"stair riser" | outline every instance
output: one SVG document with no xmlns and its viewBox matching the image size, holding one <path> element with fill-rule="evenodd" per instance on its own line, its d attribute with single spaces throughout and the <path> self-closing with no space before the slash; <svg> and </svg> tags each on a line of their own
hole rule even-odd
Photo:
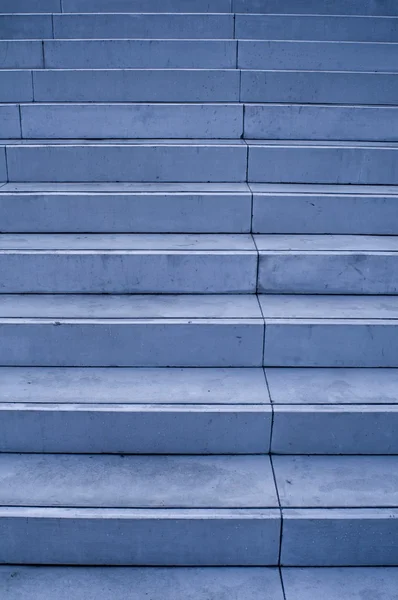
<svg viewBox="0 0 398 600">
<path fill-rule="evenodd" d="M 9 251 L 0 254 L 0 270 L 3 276 L 0 286 L 0 293 L 113 293 L 120 294 L 143 293 L 256 293 L 257 257 L 256 252 L 234 253 L 223 253 L 199 252 L 195 253 L 159 252 L 153 254 L 139 253 L 96 252 L 30 253 L 13 253 Z"/>
<path fill-rule="evenodd" d="M 326 71 L 371 71 L 398 72 L 398 44 L 358 43 L 315 42 L 253 41 L 239 41 L 238 48 L 238 68 L 245 69 L 264 69 L 276 70 L 280 69 Z"/>
<path fill-rule="evenodd" d="M 393 455 L 398 454 L 398 443 L 396 433 L 398 425 L 398 412 L 396 407 L 387 405 L 380 407 L 366 405 L 352 406 L 299 406 L 292 406 L 274 405 L 274 415 L 271 451 L 276 454 L 329 455 Z"/>
<path fill-rule="evenodd" d="M 124 13 L 128 12 L 149 13 L 149 12 L 160 13 L 176 12 L 183 13 L 227 13 L 231 12 L 231 0 L 130 0 L 62 0 L 62 4 L 63 12 L 67 13 L 86 12 L 99 13 L 120 12 Z"/>
<path fill-rule="evenodd" d="M 181 104 L 169 105 L 104 105 L 98 104 L 70 106 L 66 105 L 35 105 L 24 105 L 20 107 L 21 117 L 22 137 L 31 139 L 50 138 L 72 139 L 76 138 L 93 139 L 168 138 L 196 138 L 233 139 L 240 138 L 243 133 L 243 105 L 185 105 Z M 3 105 L 0 109 L 0 118 L 10 124 L 5 129 L 4 137 L 20 137 L 17 133 L 19 124 L 18 107 Z M 393 115 L 389 116 L 390 130 L 394 129 L 391 119 Z"/>
<path fill-rule="evenodd" d="M 283 538 L 281 558 L 281 564 L 287 566 L 363 566 L 367 565 L 378 566 L 398 565 L 398 556 L 396 541 L 398 534 L 396 516 L 396 510 L 372 510 L 368 509 L 358 510 L 338 510 L 326 509 L 312 510 L 283 510 Z"/>
<path fill-rule="evenodd" d="M 81 510 L 78 518 L 74 518 L 75 511 L 59 511 L 62 516 L 50 518 L 34 517 L 29 509 L 20 509 L 21 517 L 0 517 L 0 532 L 2 538 L 9 542 L 0 549 L 0 563 L 14 564 L 107 565 L 145 565 L 180 566 L 275 565 L 278 560 L 280 522 L 277 511 L 269 511 L 269 517 L 223 518 L 221 510 L 219 516 L 189 516 L 189 511 L 182 511 L 184 516 L 179 518 L 178 511 L 167 511 L 170 515 L 161 518 L 156 510 L 152 511 L 153 516 L 140 517 L 139 510 L 136 516 L 127 517 L 123 511 L 110 511 L 117 514 L 112 518 L 107 516 L 105 511 L 96 518 L 92 518 L 93 511 L 89 510 L 86 518 Z M 33 543 L 27 544 L 26 539 L 31 539 Z M 243 555 L 242 547 L 246 548 Z"/>
<path fill-rule="evenodd" d="M 8 173 L 9 181 L 66 182 L 93 182 L 97 181 L 144 182 L 241 182 L 246 180 L 246 164 L 247 148 L 243 145 L 231 145 L 229 146 L 201 145 L 193 146 L 169 145 L 139 146 L 94 146 L 81 147 L 75 146 L 35 146 L 9 147 L 7 151 Z"/>
<path fill-rule="evenodd" d="M 0 331 L 4 344 L 0 352 L 0 365 L 7 366 L 148 366 L 172 366 L 241 367 L 261 366 L 262 359 L 264 326 L 261 320 L 242 321 L 220 320 L 189 321 L 165 320 L 156 322 L 123 320 L 99 322 L 63 322 L 57 326 L 57 321 L 19 323 L 15 320 L 1 321 Z"/>
<path fill-rule="evenodd" d="M 97 71 L 51 70 L 33 71 L 34 96 L 36 101 L 108 102 L 239 102 L 239 72 L 235 70 L 223 70 L 215 68 L 214 70 L 175 70 L 171 69 L 151 70 L 140 69 Z M 5 92 L 6 94 L 4 101 L 9 101 L 11 90 L 0 90 L 0 100 Z M 29 92 L 31 85 L 27 80 L 25 94 Z M 0 70 L 0 82 L 3 75 Z M 30 95 L 25 100 L 31 100 Z"/>
<path fill-rule="evenodd" d="M 285 233 L 298 234 L 351 234 L 398 235 L 398 219 L 397 206 L 398 198 L 394 196 L 325 195 L 275 194 L 253 194 L 253 232 L 258 233 L 281 234 Z"/>
<path fill-rule="evenodd" d="M 245 106 L 244 137 L 251 139 L 298 140 L 375 141 L 398 141 L 398 108 L 374 107 L 344 107 L 289 105 L 249 105 Z M 24 109 L 22 106 L 22 132 L 25 137 L 29 137 L 30 129 L 24 134 Z"/>
<path fill-rule="evenodd" d="M 233 15 L 196 15 L 172 14 L 152 15 L 128 14 L 118 15 L 112 14 L 94 15 L 34 15 L 14 15 L 0 16 L 1 39 L 116 39 L 120 38 L 141 39 L 151 38 L 156 39 L 232 39 L 234 27 Z M 389 35 L 386 29 L 385 35 Z"/>
<path fill-rule="evenodd" d="M 351 252 L 334 254 L 326 252 L 318 253 L 304 253 L 293 250 L 289 252 L 276 253 L 260 252 L 258 284 L 258 290 L 263 293 L 275 293 L 282 294 L 286 293 L 325 294 L 398 294 L 398 253 L 381 253 Z"/>
<path fill-rule="evenodd" d="M 83 232 L 112 233 L 116 232 L 159 233 L 185 232 L 200 233 L 244 233 L 250 231 L 251 221 L 251 196 L 250 192 L 238 194 L 167 193 L 161 194 L 104 194 L 66 193 L 8 194 L 0 189 L 0 220 L 2 232 Z"/>
<path fill-rule="evenodd" d="M 393 185 L 398 184 L 398 149 L 385 147 L 344 147 L 322 146 L 266 146 L 258 145 L 249 147 L 248 180 L 252 182 L 281 183 L 358 184 Z"/>
<path fill-rule="evenodd" d="M 234 12 L 241 13 L 274 13 L 301 14 L 305 13 L 309 14 L 356 15 L 385 15 L 398 16 L 398 10 L 395 0 L 283 0 L 283 3 L 279 0 L 232 0 L 232 8 Z M 80 0 L 75 0 L 77 6 Z M 107 1 L 111 4 L 111 0 Z"/>
<path fill-rule="evenodd" d="M 266 320 L 265 344 L 264 353 L 264 365 L 272 367 L 398 367 L 398 342 L 396 321 L 357 321 L 353 320 L 343 321 L 282 321 L 270 321 Z"/>
<path fill-rule="evenodd" d="M 198 455 L 221 454 L 257 454 L 269 452 L 272 414 L 271 407 L 245 409 L 239 406 L 226 408 L 206 406 L 164 407 L 135 406 L 131 408 L 120 405 L 109 407 L 45 406 L 28 407 L 9 404 L 0 406 L 0 452 L 25 453 L 130 454 L 193 454 Z"/>
<path fill-rule="evenodd" d="M 2 0 L 1 7 L 1 13 L 44 13 L 61 12 L 61 0 Z"/>
<path fill-rule="evenodd" d="M 241 102 L 277 102 L 319 104 L 386 105 L 396 105 L 398 94 L 398 75 L 394 73 L 333 72 L 311 71 L 280 71 L 242 70 L 241 75 Z M 51 98 L 43 98 L 47 101 Z M 41 77 L 45 76 L 44 72 Z"/>
<path fill-rule="evenodd" d="M 398 42 L 398 35 L 397 24 L 393 18 L 346 17 L 336 16 L 264 15 L 250 15 L 236 14 L 235 36 L 237 39 L 274 40 L 350 41 L 367 42 Z"/>
</svg>

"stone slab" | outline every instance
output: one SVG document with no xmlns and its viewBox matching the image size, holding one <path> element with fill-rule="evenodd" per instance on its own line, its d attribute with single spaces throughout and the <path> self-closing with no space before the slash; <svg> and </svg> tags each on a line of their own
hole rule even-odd
<svg viewBox="0 0 398 600">
<path fill-rule="evenodd" d="M 150 68 L 211 69 L 236 69 L 236 41 L 230 40 L 64 40 L 50 40 L 44 42 L 44 53 L 45 67 L 53 69 L 110 69 L 114 68 L 121 69 L 137 68 L 144 69 Z"/>
<path fill-rule="evenodd" d="M 0 547 L 0 563 L 17 564 L 88 565 L 203 566 L 265 566 L 276 565 L 278 561 L 280 530 L 280 511 L 273 509 L 119 509 L 89 509 L 23 508 L 17 507 L 0 509 L 0 537 L 8 542 Z M 242 555 L 242 546 L 246 549 Z"/>
<path fill-rule="evenodd" d="M 61 0 L 1 0 L 0 8 L 2 13 L 44 13 L 61 12 Z"/>
<path fill-rule="evenodd" d="M 32 75 L 30 71 L 18 70 L 0 70 L 0 102 L 29 102 L 33 100 Z"/>
<path fill-rule="evenodd" d="M 284 142 L 284 144 L 254 144 L 249 141 L 248 178 L 249 182 L 344 184 L 380 184 L 394 185 L 398 184 L 398 146 L 376 145 L 363 146 L 359 143 L 350 142 L 342 143 L 333 146 L 322 142 L 306 145 L 301 142 Z"/>
<path fill-rule="evenodd" d="M 115 68 L 107 70 L 96 69 L 68 70 L 61 69 L 57 70 L 46 69 L 33 72 L 34 93 L 36 101 L 59 102 L 211 102 L 239 102 L 240 73 L 236 70 L 228 69 L 128 69 Z M 394 92 L 394 103 L 397 96 Z"/>
<path fill-rule="evenodd" d="M 8 179 L 7 165 L 6 158 L 6 151 L 4 146 L 0 146 L 0 181 L 6 182 Z"/>
<path fill-rule="evenodd" d="M 243 106 L 230 104 L 92 104 L 33 104 L 20 106 L 21 114 L 22 137 L 30 139 L 45 138 L 97 139 L 140 138 L 200 138 L 231 139 L 240 138 L 243 133 Z M 390 116 L 390 132 L 393 127 Z"/>
<path fill-rule="evenodd" d="M 161 404 L 158 399 L 154 404 L 116 404 L 112 390 L 108 388 L 107 404 L 92 404 L 76 401 L 80 404 L 38 404 L 6 403 L 0 404 L 0 452 L 104 454 L 183 454 L 202 455 L 225 454 L 264 454 L 270 451 L 272 409 L 270 405 L 230 404 Z M 208 402 L 213 402 L 208 393 Z"/>
<path fill-rule="evenodd" d="M 98 13 L 103 12 L 107 13 L 111 12 L 134 13 L 171 13 L 175 12 L 188 13 L 227 13 L 231 12 L 231 0 L 128 0 L 63 0 L 63 12 L 67 13 L 86 12 Z"/>
<path fill-rule="evenodd" d="M 266 39 L 281 40 L 342 41 L 375 42 L 397 42 L 398 38 L 396 17 L 373 17 L 330 15 L 282 15 L 236 14 L 235 38 L 240 39 L 268 40 Z"/>
<path fill-rule="evenodd" d="M 274 405 L 272 452 L 279 454 L 317 454 L 324 455 L 328 454 L 345 455 L 387 455 L 398 454 L 398 446 L 396 433 L 398 425 L 398 409 L 396 405 L 332 405 L 291 405 Z M 366 372 L 373 369 L 361 369 Z"/>
<path fill-rule="evenodd" d="M 243 145 L 238 145 L 231 142 L 229 146 L 190 142 L 181 142 L 167 145 L 154 143 L 140 146 L 128 143 L 124 145 L 105 144 L 53 145 L 11 146 L 7 150 L 9 181 L 77 182 L 108 181 L 128 181 L 143 182 L 147 181 L 170 182 L 178 181 L 187 182 L 241 182 L 246 180 L 247 148 Z"/>
<path fill-rule="evenodd" d="M 307 600 L 313 593 L 315 597 L 321 597 L 325 600 L 362 600 L 367 597 L 371 597 L 376 593 L 380 600 L 395 600 L 398 587 L 398 569 L 389 567 L 381 568 L 360 568 L 302 568 L 284 568 L 282 572 L 286 600 Z"/>
<path fill-rule="evenodd" d="M 42 42 L 33 40 L 12 40 L 10 41 L 0 40 L 0 62 L 3 69 L 30 69 L 43 68 L 43 61 Z"/>
<path fill-rule="evenodd" d="M 273 456 L 272 460 L 281 504 L 285 508 L 395 508 L 398 504 L 398 457 L 394 456 Z"/>
<path fill-rule="evenodd" d="M 398 74 L 394 73 L 368 72 L 318 71 L 302 71 L 242 70 L 241 75 L 241 101 L 246 102 L 275 102 L 319 104 L 380 105 L 396 105 L 398 93 Z"/>
<path fill-rule="evenodd" d="M 281 561 L 282 565 L 293 566 L 333 567 L 338 566 L 398 566 L 397 523 L 398 510 L 391 509 L 283 509 L 283 535 Z"/>
<path fill-rule="evenodd" d="M 21 133 L 19 111 L 18 105 L 8 104 L 0 104 L 0 130 L 2 138 L 21 138 Z"/>
<path fill-rule="evenodd" d="M 0 14 L 0 38 L 8 40 L 17 39 L 37 39 L 41 40 L 47 38 L 53 38 L 52 14 Z M 0 4 L 0 11 L 3 12 L 2 4 Z"/>
<path fill-rule="evenodd" d="M 234 30 L 234 18 L 232 14 L 138 14 L 103 14 L 63 14 L 54 16 L 54 36 L 49 36 L 61 39 L 124 39 L 147 39 L 232 39 Z"/>
<path fill-rule="evenodd" d="M 354 0 L 284 0 L 282 4 L 279 0 L 232 0 L 232 8 L 234 12 L 243 13 L 276 13 L 299 14 L 307 13 L 310 14 L 329 14 L 340 15 L 344 14 L 359 15 L 385 15 L 398 16 L 398 10 L 395 0 Z"/>
<path fill-rule="evenodd" d="M 223 191 L 213 190 L 205 184 L 195 190 L 180 191 L 178 185 L 153 191 L 142 186 L 140 191 L 123 191 L 122 185 L 119 191 L 96 190 L 86 192 L 82 184 L 82 191 L 63 190 L 61 183 L 58 188 L 54 185 L 52 191 L 35 192 L 33 185 L 30 192 L 19 191 L 11 192 L 0 190 L 0 220 L 3 232 L 94 232 L 173 232 L 212 233 L 219 232 L 242 233 L 249 232 L 251 227 L 251 193 L 247 190 L 240 190 L 238 183 L 235 190 L 232 184 Z"/>
<path fill-rule="evenodd" d="M 398 370 L 392 369 L 267 369 L 266 374 L 270 391 L 272 402 L 276 404 L 300 405 L 304 404 L 313 405 L 317 404 L 334 405 L 393 405 L 398 403 Z M 380 410 L 384 410 L 384 406 L 380 406 Z"/>
<path fill-rule="evenodd" d="M 278 503 L 269 456 L 213 456 L 209 457 L 175 456 L 130 456 L 51 454 L 3 454 L 0 458 L 0 506 L 27 506 L 92 508 L 276 508 Z"/>
<path fill-rule="evenodd" d="M 288 105 L 274 104 L 251 104 L 245 105 L 244 134 L 245 138 L 260 139 L 297 140 L 377 141 L 384 142 L 398 140 L 398 107 L 345 106 L 307 105 L 295 104 Z M 23 123 L 23 108 L 22 110 L 22 125 Z"/>
<path fill-rule="evenodd" d="M 398 44 L 394 43 L 363 42 L 285 41 L 240 40 L 238 44 L 238 68 L 244 69 L 287 70 L 342 71 L 367 71 L 398 72 Z"/>
<path fill-rule="evenodd" d="M 283 594 L 278 570 L 271 568 L 238 568 L 230 567 L 208 568 L 132 568 L 48 567 L 28 567 L 4 566 L 0 569 L 0 593 L 7 594 L 8 600 L 19 600 L 23 597 L 28 597 L 32 600 L 69 600 L 72 593 L 74 600 L 107 600 L 111 597 L 115 600 L 140 600 L 148 593 L 153 600 L 185 600 L 191 596 L 199 600 L 208 600 L 210 594 L 212 600 L 223 600 L 227 594 L 237 600 L 283 600 Z"/>
</svg>

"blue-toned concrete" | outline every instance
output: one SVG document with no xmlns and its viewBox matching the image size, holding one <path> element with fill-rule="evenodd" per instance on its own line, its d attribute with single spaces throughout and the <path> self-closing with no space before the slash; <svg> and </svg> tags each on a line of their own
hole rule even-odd
<svg viewBox="0 0 398 600">
<path fill-rule="evenodd" d="M 44 58 L 46 68 L 59 69 L 105 69 L 154 68 L 163 69 L 167 68 L 198 69 L 234 69 L 236 65 L 236 41 L 229 40 L 67 40 L 50 40 L 44 42 Z"/>
<path fill-rule="evenodd" d="M 19 39 L 38 39 L 53 38 L 52 20 L 52 16 L 48 14 L 17 14 L 9 15 L 0 14 L 0 39 L 6 40 Z M 0 11 L 2 10 L 2 6 L 0 3 Z"/>
<path fill-rule="evenodd" d="M 313 596 L 329 600 L 361 600 L 375 596 L 382 600 L 395 600 L 398 587 L 398 568 L 380 568 L 283 568 L 282 573 L 286 600 L 306 600 Z"/>
<path fill-rule="evenodd" d="M 239 139 L 243 133 L 243 105 L 235 104 L 209 104 L 204 104 L 35 104 L 20 106 L 22 133 L 23 138 L 39 139 L 43 138 L 68 139 L 111 139 L 188 138 Z M 390 115 L 390 131 L 393 124 L 394 115 Z M 18 137 L 9 135 L 3 137 Z"/>
<path fill-rule="evenodd" d="M 227 13 L 231 12 L 231 0 L 63 0 L 63 12 L 87 12 L 98 13 L 103 12 L 107 13 L 112 12 L 116 13 L 120 12 L 124 13 L 128 12 L 147 13 L 170 13 L 174 12 L 189 13 Z"/>
<path fill-rule="evenodd" d="M 8 177 L 7 168 L 5 147 L 4 146 L 0 146 L 0 181 L 5 182 L 7 181 Z"/>
<path fill-rule="evenodd" d="M 398 73 L 362 72 L 324 71 L 301 71 L 241 70 L 241 102 L 275 102 L 321 104 L 384 105 L 396 105 L 398 94 Z"/>
<path fill-rule="evenodd" d="M 33 72 L 33 78 L 35 97 L 35 101 L 60 102 L 219 102 L 235 102 L 239 100 L 239 71 L 230 69 L 225 70 L 217 69 L 208 70 L 202 69 L 173 69 L 120 69 L 98 70 L 47 70 Z"/>
<path fill-rule="evenodd" d="M 232 14 L 115 14 L 76 14 L 66 15 L 54 15 L 54 36 L 46 36 L 63 39 L 81 39 L 134 38 L 143 39 L 147 38 L 158 39 L 232 39 L 234 30 L 234 18 Z"/>
<path fill-rule="evenodd" d="M 369 42 L 398 42 L 398 23 L 396 18 L 390 17 L 374 17 L 323 15 L 282 15 L 236 14 L 235 36 L 237 39 L 274 40 L 348 41 Z"/>
<path fill-rule="evenodd" d="M 33 95 L 32 76 L 30 71 L 6 70 L 2 70 L 0 73 L 0 102 L 29 102 L 33 100 Z"/>
<path fill-rule="evenodd" d="M 396 566 L 398 562 L 398 533 L 397 520 L 398 512 L 396 508 L 371 508 L 341 509 L 322 508 L 318 509 L 283 509 L 283 534 L 281 558 L 281 564 L 285 566 L 312 566 L 316 567 L 359 566 Z"/>
<path fill-rule="evenodd" d="M 355 234 L 398 235 L 398 213 L 396 209 L 398 198 L 398 188 L 388 190 L 386 186 L 351 186 L 291 185 L 249 184 L 253 194 L 253 231 L 257 233 L 280 234 L 286 233 L 319 234 Z"/>
<path fill-rule="evenodd" d="M 380 43 L 375 43 L 304 41 L 278 41 L 244 40 L 238 42 L 238 67 L 242 69 L 288 70 L 341 71 L 375 71 L 398 72 L 398 44 Z"/>
<path fill-rule="evenodd" d="M 179 184 L 133 184 L 61 185 L 7 184 L 0 192 L 0 220 L 3 232 L 104 232 L 145 232 L 160 233 L 164 232 L 187 233 L 248 233 L 251 227 L 251 193 L 244 184 L 203 184 L 199 185 Z"/>
<path fill-rule="evenodd" d="M 282 0 L 241 0 L 232 0 L 232 8 L 234 12 L 247 13 L 258 13 L 317 14 L 330 14 L 339 15 L 343 14 L 362 15 L 385 15 L 398 16 L 398 9 L 395 0 Z M 82 0 L 74 0 L 79 3 Z"/>
<path fill-rule="evenodd" d="M 21 138 L 21 133 L 19 111 L 18 105 L 14 105 L 0 104 L 0 136 L 5 139 L 8 138 Z"/>
<path fill-rule="evenodd" d="M 338 106 L 321 106 L 267 104 L 257 105 L 245 105 L 244 136 L 251 139 L 302 140 L 344 140 L 385 142 L 398 140 L 398 107 Z"/>
<path fill-rule="evenodd" d="M 231 141 L 228 145 L 218 141 L 213 144 L 207 141 L 179 141 L 173 144 L 166 141 L 156 141 L 139 144 L 129 141 L 125 144 L 112 142 L 96 144 L 88 142 L 75 142 L 69 145 L 40 143 L 36 145 L 12 145 L 7 148 L 7 156 L 10 181 L 63 182 L 175 182 L 242 182 L 246 180 L 247 147 L 238 141 Z"/>
<path fill-rule="evenodd" d="M 3 13 L 44 13 L 61 12 L 61 0 L 1 0 L 0 5 L 0 12 Z"/>
<path fill-rule="evenodd" d="M 7 600 L 19 600 L 23 597 L 29 597 L 33 600 L 69 600 L 72 593 L 74 600 L 107 600 L 111 597 L 115 600 L 140 600 L 148 594 L 152 600 L 186 600 L 190 598 L 201 600 L 224 600 L 226 595 L 237 600 L 283 600 L 283 593 L 278 570 L 271 568 L 238 568 L 230 567 L 202 568 L 126 568 L 32 567 L 0 566 L 0 593 L 7 593 Z"/>
<path fill-rule="evenodd" d="M 43 59 L 42 42 L 37 40 L 32 41 L 28 40 L 12 40 L 10 41 L 0 40 L 0 63 L 2 69 L 34 69 L 43 67 Z"/>
<path fill-rule="evenodd" d="M 280 533 L 280 512 L 275 509 L 89 509 L 27 508 L 0 508 L 0 527 L 1 539 L 7 540 L 8 544 L 0 546 L 0 563 L 17 564 L 87 565 L 208 566 L 261 566 L 276 565 L 278 560 Z M 30 544 L 25 543 L 27 539 L 32 540 Z"/>
<path fill-rule="evenodd" d="M 362 184 L 391 185 L 398 185 L 398 145 L 394 144 L 350 142 L 321 142 L 317 143 L 293 142 L 280 142 L 273 144 L 260 141 L 249 141 L 248 178 L 249 182 L 286 183 Z"/>
</svg>

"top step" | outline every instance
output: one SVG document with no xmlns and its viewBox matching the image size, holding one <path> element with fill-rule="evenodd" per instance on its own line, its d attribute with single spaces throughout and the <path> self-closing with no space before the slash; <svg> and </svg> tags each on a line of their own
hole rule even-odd
<svg viewBox="0 0 398 600">
<path fill-rule="evenodd" d="M 232 12 L 241 13 L 284 14 L 324 14 L 392 16 L 398 16 L 398 2 L 394 0 L 0 0 L 0 13 L 34 13 L 83 12 L 100 13 L 151 12 L 155 13 L 168 12 L 197 13 L 228 13 Z"/>
</svg>

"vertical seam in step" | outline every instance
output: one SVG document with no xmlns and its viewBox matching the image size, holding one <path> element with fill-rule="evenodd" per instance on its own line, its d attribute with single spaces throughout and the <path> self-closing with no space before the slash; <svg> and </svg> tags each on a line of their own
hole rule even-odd
<svg viewBox="0 0 398 600">
<path fill-rule="evenodd" d="M 235 69 L 238 69 L 238 44 L 239 44 L 238 40 L 235 39 L 236 48 L 236 52 Z"/>
<path fill-rule="evenodd" d="M 281 504 L 279 492 L 277 484 L 274 466 L 272 456 L 272 454 L 270 454 L 270 461 L 273 477 L 276 493 L 279 508 L 280 518 L 280 529 L 279 546 L 278 563 L 278 567 L 280 567 L 281 563 L 282 540 L 283 534 L 283 517 Z"/>
<path fill-rule="evenodd" d="M 21 104 L 18 104 L 19 118 L 20 134 L 20 138 L 23 139 L 22 126 L 21 108 Z"/>
<path fill-rule="evenodd" d="M 280 565 L 279 566 L 279 572 L 281 584 L 282 592 L 284 600 L 286 600 L 286 594 L 284 582 L 282 569 Z"/>
<path fill-rule="evenodd" d="M 258 291 L 259 271 L 259 251 L 253 234 L 251 233 L 252 240 L 254 244 L 257 256 L 257 263 L 256 268 L 257 266 L 256 273 L 256 285 L 255 292 L 257 296 L 257 300 L 260 308 L 260 310 L 265 324 L 265 321 L 260 302 L 258 298 Z"/>
<path fill-rule="evenodd" d="M 35 102 L 35 94 L 34 83 L 34 79 L 33 70 L 31 70 L 31 76 L 32 92 L 32 101 Z"/>
<path fill-rule="evenodd" d="M 251 197 L 251 217 L 250 232 L 253 236 L 254 234 L 253 229 L 254 209 L 254 193 L 251 187 L 249 182 L 246 182 L 248 187 L 250 191 Z M 254 241 L 254 236 L 253 239 Z"/>
<path fill-rule="evenodd" d="M 60 0 L 60 12 L 63 13 L 64 11 L 63 0 Z"/>
<path fill-rule="evenodd" d="M 43 69 L 45 69 L 45 53 L 44 44 L 44 40 L 42 40 L 42 55 Z"/>
<path fill-rule="evenodd" d="M 241 139 L 244 139 L 245 129 L 245 106 L 243 103 L 242 108 L 242 130 Z M 247 168 L 246 170 L 246 180 L 247 178 Z M 247 184 L 247 181 L 246 182 Z"/>
<path fill-rule="evenodd" d="M 270 455 L 272 452 L 273 433 L 274 427 L 274 422 L 275 416 L 274 405 L 272 399 L 269 385 L 265 367 L 263 367 L 263 373 L 268 394 L 272 411 L 271 420 L 270 442 L 269 446 L 270 450 Z"/>
<path fill-rule="evenodd" d="M 7 184 L 10 180 L 9 175 L 8 163 L 7 146 L 4 146 L 5 158 L 6 174 L 7 180 Z"/>
<path fill-rule="evenodd" d="M 243 101 L 242 100 L 242 69 L 240 69 L 238 70 L 239 74 L 239 102 Z"/>
<path fill-rule="evenodd" d="M 51 16 L 52 30 L 52 39 L 54 39 L 54 15 L 52 12 Z"/>
<path fill-rule="evenodd" d="M 236 17 L 235 13 L 232 14 L 233 18 L 233 39 L 236 40 Z M 231 9 L 232 11 L 232 6 Z"/>
</svg>

